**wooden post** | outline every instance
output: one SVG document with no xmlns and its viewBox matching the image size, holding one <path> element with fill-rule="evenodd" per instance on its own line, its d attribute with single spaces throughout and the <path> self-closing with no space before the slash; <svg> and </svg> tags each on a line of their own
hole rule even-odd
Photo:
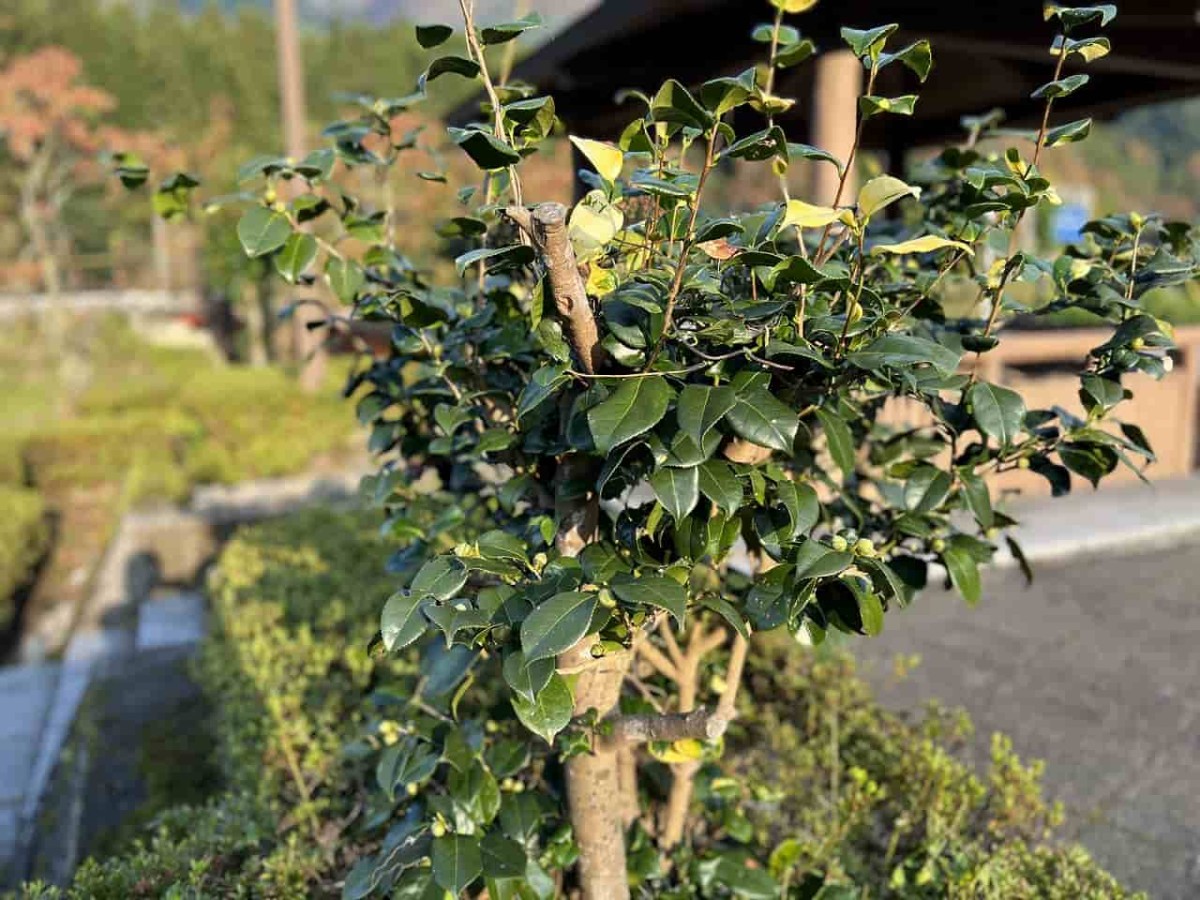
<svg viewBox="0 0 1200 900">
<path fill-rule="evenodd" d="M 295 0 L 275 0 L 279 86 L 280 90 L 282 126 L 286 153 L 290 157 L 299 161 L 306 153 L 306 103 L 299 31 Z M 292 332 L 296 363 L 301 367 L 300 378 L 301 388 L 310 393 L 318 390 L 324 379 L 326 368 L 326 352 L 320 335 L 309 331 L 306 324 L 315 317 L 308 307 L 300 306 L 292 317 Z M 298 289 L 302 297 L 305 289 Z"/>
<path fill-rule="evenodd" d="M 854 145 L 857 125 L 857 102 L 863 88 L 864 70 L 860 61 L 848 49 L 825 52 L 816 61 L 812 125 L 812 144 L 828 151 L 842 161 L 847 160 Z M 822 163 L 813 165 L 812 197 L 815 204 L 832 205 L 838 192 L 839 176 L 832 166 Z M 852 168 L 847 177 L 841 200 L 845 204 L 856 196 L 857 188 L 855 174 Z"/>
</svg>

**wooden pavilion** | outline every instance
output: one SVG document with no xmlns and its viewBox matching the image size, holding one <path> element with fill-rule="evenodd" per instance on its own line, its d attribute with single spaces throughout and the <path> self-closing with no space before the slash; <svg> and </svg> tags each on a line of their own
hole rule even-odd
<svg viewBox="0 0 1200 900">
<path fill-rule="evenodd" d="M 854 139 L 856 99 L 862 90 L 863 69 L 838 39 L 840 26 L 864 28 L 895 21 L 903 28 L 889 44 L 897 47 L 924 37 L 932 42 L 935 64 L 912 117 L 881 116 L 871 120 L 864 136 L 865 144 L 899 159 L 908 148 L 953 140 L 961 134 L 960 118 L 1000 107 L 1013 127 L 1035 126 L 1044 105 L 1028 95 L 1053 77 L 1054 58 L 1047 52 L 1054 32 L 1043 20 L 1040 0 L 1020 0 L 1016 3 L 969 3 L 935 0 L 825 0 L 809 12 L 786 20 L 818 44 L 817 60 L 783 71 L 775 92 L 799 101 L 780 121 L 792 139 L 811 143 L 844 157 Z M 606 0 L 524 61 L 515 74 L 556 96 L 558 109 L 572 133 L 612 139 L 629 114 L 613 101 L 622 88 L 654 89 L 669 76 L 688 84 L 723 74 L 735 74 L 762 59 L 764 48 L 749 37 L 754 24 L 770 19 L 771 9 L 763 0 Z M 1086 67 L 1092 82 L 1056 106 L 1055 122 L 1086 116 L 1107 117 L 1136 105 L 1200 94 L 1200 9 L 1196 0 L 1124 0 L 1117 17 L 1103 32 L 1112 41 L 1112 53 Z M 915 77 L 899 65 L 882 71 L 875 93 L 886 96 L 917 92 Z M 829 201 L 831 167 L 816 166 L 814 196 Z"/>
</svg>

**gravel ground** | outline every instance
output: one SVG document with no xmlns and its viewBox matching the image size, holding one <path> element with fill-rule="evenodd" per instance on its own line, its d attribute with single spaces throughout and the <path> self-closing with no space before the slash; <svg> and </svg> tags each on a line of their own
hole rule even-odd
<svg viewBox="0 0 1200 900">
<path fill-rule="evenodd" d="M 881 637 L 851 642 L 884 703 L 896 709 L 918 708 L 932 698 L 967 710 L 976 722 L 975 760 L 986 761 L 991 733 L 1007 732 L 1021 756 L 1045 759 L 1047 791 L 1067 804 L 1066 834 L 1087 846 L 1098 860 L 1129 885 L 1163 900 L 1192 900 L 1200 896 L 1200 536 L 1192 536 L 1165 550 L 1087 555 L 1035 565 L 1036 582 L 1029 588 L 1015 569 L 993 569 L 985 578 L 985 599 L 973 610 L 936 586 L 926 591 L 908 610 L 889 614 Z M 922 664 L 902 682 L 894 679 L 892 662 L 898 654 L 920 654 Z"/>
</svg>

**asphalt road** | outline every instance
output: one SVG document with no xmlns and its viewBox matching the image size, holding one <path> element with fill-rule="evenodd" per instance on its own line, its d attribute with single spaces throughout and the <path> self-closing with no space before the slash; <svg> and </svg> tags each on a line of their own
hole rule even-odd
<svg viewBox="0 0 1200 900">
<path fill-rule="evenodd" d="M 1047 792 L 1067 805 L 1065 835 L 1084 844 L 1100 862 L 1127 884 L 1164 900 L 1194 900 L 1200 896 L 1200 536 L 1177 540 L 1169 549 L 1087 555 L 1036 565 L 1036 581 L 1029 589 L 1016 569 L 993 569 L 985 578 L 985 599 L 973 610 L 939 588 L 928 589 L 908 610 L 888 614 L 882 636 L 851 642 L 882 701 L 894 709 L 917 709 L 930 699 L 968 710 L 976 724 L 975 760 L 986 764 L 991 733 L 1008 733 L 1022 757 L 1045 759 Z M 897 682 L 891 670 L 895 655 L 916 653 L 923 661 L 907 679 Z"/>
</svg>

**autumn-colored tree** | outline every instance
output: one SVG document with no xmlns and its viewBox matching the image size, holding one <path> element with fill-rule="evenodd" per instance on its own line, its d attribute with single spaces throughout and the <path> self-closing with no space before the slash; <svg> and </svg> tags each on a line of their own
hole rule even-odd
<svg viewBox="0 0 1200 900">
<path fill-rule="evenodd" d="M 115 105 L 109 93 L 80 81 L 81 63 L 75 55 L 59 47 L 46 47 L 12 59 L 0 72 L 0 135 L 15 165 L 20 218 L 28 243 L 21 255 L 34 258 L 40 266 L 43 287 L 53 294 L 61 289 L 61 275 L 56 241 L 63 209 L 77 185 L 81 173 L 100 148 L 99 118 Z"/>
</svg>

